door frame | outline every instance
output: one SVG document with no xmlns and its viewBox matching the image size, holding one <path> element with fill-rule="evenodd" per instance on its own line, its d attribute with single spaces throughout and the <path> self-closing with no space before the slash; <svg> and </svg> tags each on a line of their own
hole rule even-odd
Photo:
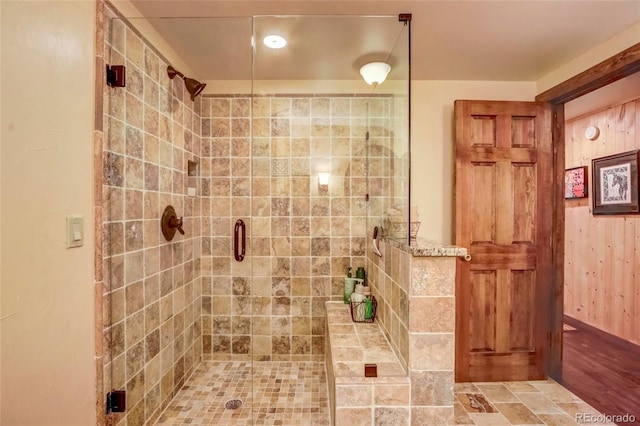
<svg viewBox="0 0 640 426">
<path fill-rule="evenodd" d="M 553 230 L 551 235 L 553 262 L 552 266 L 551 289 L 549 296 L 550 315 L 549 346 L 546 357 L 546 370 L 548 375 L 557 381 L 561 381 L 562 368 L 562 340 L 563 318 L 564 276 L 564 245 L 565 217 L 563 184 L 564 180 L 565 158 L 564 104 L 581 96 L 596 90 L 616 81 L 640 71 L 640 42 L 630 47 L 557 85 L 537 95 L 535 99 L 538 102 L 550 102 L 552 111 L 552 136 L 554 179 L 554 205 L 552 221 Z"/>
</svg>

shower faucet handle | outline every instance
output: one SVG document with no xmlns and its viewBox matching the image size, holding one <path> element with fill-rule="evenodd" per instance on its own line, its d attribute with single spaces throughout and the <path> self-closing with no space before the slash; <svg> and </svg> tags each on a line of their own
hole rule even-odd
<svg viewBox="0 0 640 426">
<path fill-rule="evenodd" d="M 169 227 L 174 228 L 176 228 L 182 235 L 186 234 L 182 228 L 183 223 L 183 219 L 181 216 L 179 219 L 175 216 L 172 216 L 169 221 Z"/>
<path fill-rule="evenodd" d="M 161 229 L 164 236 L 167 241 L 171 241 L 174 237 L 177 229 L 183 236 L 185 233 L 182 227 L 183 227 L 183 217 L 178 218 L 174 208 L 170 205 L 165 208 L 161 220 Z"/>
</svg>

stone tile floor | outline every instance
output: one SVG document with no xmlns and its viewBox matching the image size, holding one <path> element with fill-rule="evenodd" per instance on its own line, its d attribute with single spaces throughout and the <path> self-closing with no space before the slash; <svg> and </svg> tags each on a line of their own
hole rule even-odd
<svg viewBox="0 0 640 426">
<path fill-rule="evenodd" d="M 204 361 L 194 372 L 158 419 L 156 425 L 324 425 L 330 424 L 326 375 L 324 363 L 311 361 L 291 362 L 254 362 L 253 376 L 251 362 L 225 361 Z M 233 399 L 243 400 L 242 407 L 235 409 L 225 408 L 225 403 Z"/>
<path fill-rule="evenodd" d="M 616 425 L 609 422 L 597 411 L 556 382 L 552 380 L 545 381 L 478 383 L 458 383 L 454 384 L 455 398 L 454 408 L 456 425 L 517 425 L 530 424 L 563 426 L 568 425 Z"/>
<path fill-rule="evenodd" d="M 291 362 L 255 362 L 253 375 L 251 362 L 227 361 L 204 361 L 194 372 L 157 421 L 156 425 L 285 425 L 290 426 L 317 425 L 330 426 L 329 404 L 324 363 L 311 361 Z M 546 425 L 615 425 L 602 420 L 597 411 L 553 380 L 540 381 L 483 383 L 455 383 L 454 424 L 459 425 L 487 425 L 491 426 L 531 424 Z M 235 409 L 225 408 L 225 403 L 232 399 L 242 399 L 242 407 Z"/>
</svg>

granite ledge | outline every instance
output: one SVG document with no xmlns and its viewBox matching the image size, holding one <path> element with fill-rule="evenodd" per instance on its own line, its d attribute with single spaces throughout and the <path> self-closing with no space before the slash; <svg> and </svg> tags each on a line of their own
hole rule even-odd
<svg viewBox="0 0 640 426">
<path fill-rule="evenodd" d="M 405 241 L 390 239 L 384 239 L 385 243 L 397 248 L 410 254 L 414 257 L 463 257 L 467 255 L 467 248 L 451 245 L 447 245 L 422 238 L 418 238 L 411 241 L 411 245 L 407 245 Z"/>
</svg>

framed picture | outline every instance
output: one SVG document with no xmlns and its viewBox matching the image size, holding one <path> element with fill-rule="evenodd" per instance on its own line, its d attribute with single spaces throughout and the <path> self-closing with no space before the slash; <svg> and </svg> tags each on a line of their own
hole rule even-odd
<svg viewBox="0 0 640 426">
<path fill-rule="evenodd" d="M 594 185 L 593 204 L 593 214 L 635 214 L 640 213 L 638 198 L 638 155 L 639 149 L 592 160 L 592 177 Z"/>
<path fill-rule="evenodd" d="M 583 166 L 565 170 L 564 191 L 564 199 L 576 199 L 588 197 L 588 183 L 587 166 Z"/>
</svg>

